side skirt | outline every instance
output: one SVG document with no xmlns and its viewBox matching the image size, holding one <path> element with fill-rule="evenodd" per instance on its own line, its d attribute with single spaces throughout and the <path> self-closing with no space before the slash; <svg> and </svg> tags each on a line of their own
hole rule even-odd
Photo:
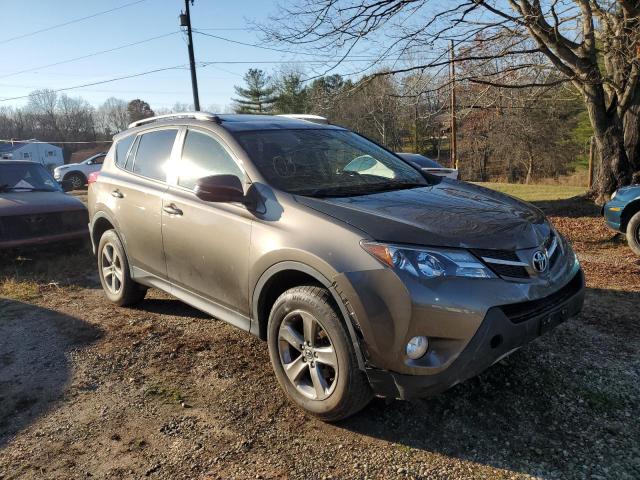
<svg viewBox="0 0 640 480">
<path fill-rule="evenodd" d="M 172 295 L 178 299 L 191 306 L 210 315 L 215 318 L 226 322 L 245 331 L 250 331 L 250 318 L 243 315 L 224 306 L 218 304 L 174 284 L 164 279 L 160 278 L 137 267 L 131 267 L 132 277 L 135 281 L 150 287 L 156 288 Z"/>
</svg>

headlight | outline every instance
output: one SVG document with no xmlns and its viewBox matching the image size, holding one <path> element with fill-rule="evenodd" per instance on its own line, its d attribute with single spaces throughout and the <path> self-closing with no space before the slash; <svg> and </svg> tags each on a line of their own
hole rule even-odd
<svg viewBox="0 0 640 480">
<path fill-rule="evenodd" d="M 456 277 L 479 278 L 497 278 L 483 263 L 466 250 L 403 247 L 372 242 L 362 241 L 361 245 L 366 251 L 384 264 L 392 268 L 404 271 L 418 278 Z"/>
</svg>

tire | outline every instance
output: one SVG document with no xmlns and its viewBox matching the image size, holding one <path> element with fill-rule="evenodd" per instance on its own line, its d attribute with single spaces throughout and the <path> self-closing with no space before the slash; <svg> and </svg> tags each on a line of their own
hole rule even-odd
<svg viewBox="0 0 640 480">
<path fill-rule="evenodd" d="M 370 401 L 373 395 L 365 373 L 358 368 L 355 350 L 338 311 L 329 292 L 318 286 L 308 285 L 293 288 L 283 293 L 274 303 L 268 321 L 267 338 L 270 357 L 278 381 L 288 397 L 306 412 L 325 421 L 336 421 L 349 417 L 364 408 Z M 315 328 L 307 326 L 315 323 Z"/>
<path fill-rule="evenodd" d="M 84 188 L 87 183 L 86 177 L 81 173 L 77 172 L 73 172 L 68 174 L 64 177 L 64 180 L 68 180 L 73 186 L 73 190 L 78 190 Z"/>
<path fill-rule="evenodd" d="M 628 244 L 631 249 L 636 255 L 640 256 L 640 211 L 632 216 L 627 225 L 626 236 Z"/>
<path fill-rule="evenodd" d="M 120 306 L 127 306 L 136 304 L 143 300 L 146 294 L 147 288 L 134 281 L 131 277 L 127 258 L 123 247 L 119 237 L 113 229 L 104 232 L 100 240 L 97 251 L 97 260 L 99 277 L 104 291 L 108 299 L 112 302 Z"/>
</svg>

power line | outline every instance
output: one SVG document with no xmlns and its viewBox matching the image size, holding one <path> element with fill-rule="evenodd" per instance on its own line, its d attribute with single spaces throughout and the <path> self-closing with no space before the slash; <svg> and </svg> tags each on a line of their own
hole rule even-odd
<svg viewBox="0 0 640 480">
<path fill-rule="evenodd" d="M 159 72 L 171 70 L 176 70 L 188 68 L 184 65 L 175 65 L 175 66 L 159 68 L 134 74 L 121 76 L 105 80 L 98 81 L 67 87 L 48 90 L 54 93 L 78 89 L 102 84 L 111 83 L 116 81 L 139 77 Z M 327 61 L 316 61 L 308 60 L 306 61 L 218 61 L 198 62 L 202 68 L 212 65 L 227 64 L 231 65 L 240 64 L 323 64 Z M 28 94 L 12 97 L 0 98 L 0 102 L 3 102 L 28 98 L 33 94 Z M 370 60 L 360 59 L 354 59 L 349 62 L 370 62 Z"/>
<path fill-rule="evenodd" d="M 117 77 L 111 79 L 78 85 L 74 86 L 50 90 L 52 92 L 56 93 L 58 92 L 71 90 L 102 84 L 109 83 L 121 80 L 143 76 L 163 71 L 185 68 L 183 64 L 170 67 L 165 67 L 147 71 L 129 75 Z M 32 94 L 27 94 L 27 95 L 5 98 L 0 99 L 0 102 L 29 98 Z"/>
<path fill-rule="evenodd" d="M 0 44 L 3 44 L 31 36 L 76 23 L 92 18 L 126 8 L 130 6 L 138 4 L 148 0 L 137 0 L 120 6 L 83 17 L 75 19 L 59 24 L 55 25 L 31 32 L 13 37 L 0 41 Z"/>
<path fill-rule="evenodd" d="M 61 61 L 40 66 L 0 75 L 0 78 L 4 78 L 47 68 L 69 63 L 99 55 L 116 51 L 126 48 L 150 42 L 151 41 L 181 33 L 177 31 L 172 32 L 152 37 L 105 50 L 94 52 L 88 54 L 73 58 Z"/>
<path fill-rule="evenodd" d="M 206 33 L 199 29 L 193 29 L 193 32 L 227 42 L 245 46 L 283 53 L 297 54 L 308 55 L 318 55 L 314 53 L 296 52 L 291 50 L 275 48 L 276 47 L 268 47 L 256 44 L 249 43 L 236 40 L 208 33 Z"/>
</svg>

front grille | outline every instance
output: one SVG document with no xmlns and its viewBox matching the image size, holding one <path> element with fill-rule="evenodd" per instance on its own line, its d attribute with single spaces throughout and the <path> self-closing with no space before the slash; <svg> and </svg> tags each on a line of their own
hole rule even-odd
<svg viewBox="0 0 640 480">
<path fill-rule="evenodd" d="M 526 268 L 522 266 L 505 265 L 501 264 L 496 264 L 490 263 L 489 266 L 496 274 L 502 277 L 519 278 L 531 278 Z"/>
<path fill-rule="evenodd" d="M 535 317 L 549 312 L 555 308 L 559 304 L 567 300 L 580 291 L 583 284 L 582 272 L 578 272 L 569 283 L 556 292 L 546 297 L 536 300 L 506 305 L 499 307 L 506 316 L 514 323 L 521 323 Z"/>
<path fill-rule="evenodd" d="M 471 250 L 477 257 L 482 258 L 484 262 L 496 275 L 513 279 L 529 279 L 531 276 L 528 263 L 520 258 L 516 251 L 508 250 L 478 249 Z M 550 234 L 540 248 L 547 251 L 549 255 L 549 269 L 553 269 L 561 255 L 561 251 L 558 238 L 552 230 Z M 518 263 L 520 265 L 508 264 L 508 262 Z M 500 261 L 507 262 L 502 264 Z M 530 256 L 530 253 L 525 254 Z"/>
<path fill-rule="evenodd" d="M 519 262 L 520 260 L 515 251 L 509 250 L 503 250 L 481 249 L 472 249 L 474 254 L 479 257 L 485 257 L 502 260 Z"/>
<path fill-rule="evenodd" d="M 87 225 L 88 221 L 88 216 L 86 211 L 81 210 L 79 211 L 73 211 L 49 213 L 8 216 L 0 218 L 0 241 L 22 240 L 42 236 L 55 235 L 73 232 L 81 229 Z"/>
<path fill-rule="evenodd" d="M 512 265 L 491 262 L 489 259 L 501 260 L 511 262 L 522 262 L 515 251 L 507 250 L 477 249 L 473 249 L 472 252 L 480 258 L 487 258 L 484 261 L 491 270 L 497 275 L 502 277 L 517 278 L 529 278 L 529 274 L 527 270 L 524 266 Z"/>
</svg>

